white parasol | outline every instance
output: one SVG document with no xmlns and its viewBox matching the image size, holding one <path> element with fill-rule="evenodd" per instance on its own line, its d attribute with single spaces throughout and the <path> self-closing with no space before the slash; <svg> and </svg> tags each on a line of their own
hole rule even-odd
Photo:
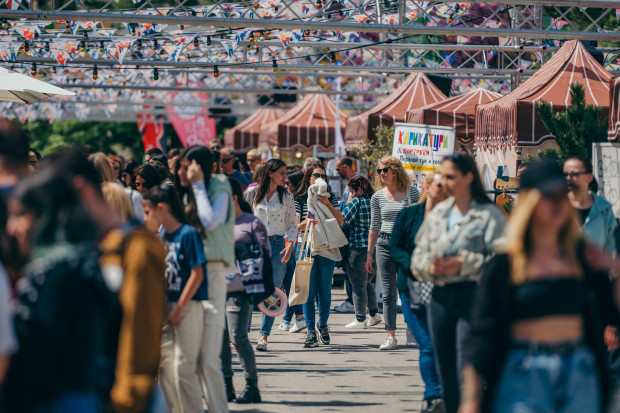
<svg viewBox="0 0 620 413">
<path fill-rule="evenodd" d="M 74 96 L 74 93 L 22 74 L 4 68 L 0 68 L 0 101 L 6 101 L 30 104 L 54 95 Z"/>
</svg>

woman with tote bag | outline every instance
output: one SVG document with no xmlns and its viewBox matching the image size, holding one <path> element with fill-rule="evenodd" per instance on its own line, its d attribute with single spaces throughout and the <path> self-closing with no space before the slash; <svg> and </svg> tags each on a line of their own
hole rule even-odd
<svg viewBox="0 0 620 413">
<path fill-rule="evenodd" d="M 330 344 L 330 336 L 327 324 L 330 315 L 331 299 L 331 286 L 336 260 L 318 254 L 313 256 L 314 260 L 310 276 L 309 297 L 303 306 L 308 330 L 303 348 L 314 348 L 319 346 L 319 340 L 326 345 Z M 311 204 L 316 205 L 320 204 L 323 212 L 327 212 L 331 218 L 336 220 L 338 226 L 343 224 L 342 214 L 338 208 L 338 202 L 335 196 L 329 192 L 327 196 L 317 196 L 315 200 L 309 198 L 310 187 L 316 184 L 318 180 L 326 181 L 327 177 L 324 168 L 319 165 L 313 165 L 307 169 L 301 186 L 295 195 L 296 211 L 301 223 L 299 228 L 311 230 L 314 247 L 313 252 L 315 251 L 318 242 L 317 231 L 313 228 L 321 224 L 315 217 L 318 211 L 312 209 Z M 319 322 L 315 324 L 315 295 L 318 299 Z M 305 255 L 300 255 L 301 259 Z"/>
</svg>

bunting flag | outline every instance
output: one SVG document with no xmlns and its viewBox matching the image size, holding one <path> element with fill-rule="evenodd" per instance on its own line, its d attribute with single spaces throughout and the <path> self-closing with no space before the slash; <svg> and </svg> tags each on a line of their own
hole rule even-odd
<svg viewBox="0 0 620 413">
<path fill-rule="evenodd" d="M 131 46 L 134 42 L 134 40 L 123 40 L 119 41 L 113 41 L 113 46 L 108 49 L 108 53 L 121 64 L 123 63 L 123 60 L 129 50 Z"/>
</svg>

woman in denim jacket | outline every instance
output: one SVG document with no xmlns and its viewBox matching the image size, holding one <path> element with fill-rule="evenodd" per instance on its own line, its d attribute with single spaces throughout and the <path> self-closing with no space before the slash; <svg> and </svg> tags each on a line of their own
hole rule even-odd
<svg viewBox="0 0 620 413">
<path fill-rule="evenodd" d="M 459 154 L 444 158 L 441 165 L 442 183 L 451 197 L 436 206 L 425 220 L 416 237 L 416 247 L 412 257 L 411 270 L 420 280 L 433 282 L 435 286 L 430 303 L 427 307 L 429 325 L 439 371 L 446 413 L 456 413 L 459 405 L 459 379 L 462 366 L 463 342 L 471 326 L 471 311 L 479 277 L 485 263 L 489 261 L 503 241 L 503 232 L 506 220 L 503 213 L 489 200 L 483 188 L 475 163 L 471 157 Z"/>
</svg>

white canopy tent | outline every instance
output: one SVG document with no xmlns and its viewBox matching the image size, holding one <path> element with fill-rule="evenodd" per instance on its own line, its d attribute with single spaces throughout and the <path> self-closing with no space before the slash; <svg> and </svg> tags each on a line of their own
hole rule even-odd
<svg viewBox="0 0 620 413">
<path fill-rule="evenodd" d="M 0 68 L 0 101 L 4 101 L 30 104 L 44 99 L 48 97 L 57 95 L 72 96 L 77 95 L 73 92 L 71 92 L 36 79 L 4 68 Z"/>
</svg>

